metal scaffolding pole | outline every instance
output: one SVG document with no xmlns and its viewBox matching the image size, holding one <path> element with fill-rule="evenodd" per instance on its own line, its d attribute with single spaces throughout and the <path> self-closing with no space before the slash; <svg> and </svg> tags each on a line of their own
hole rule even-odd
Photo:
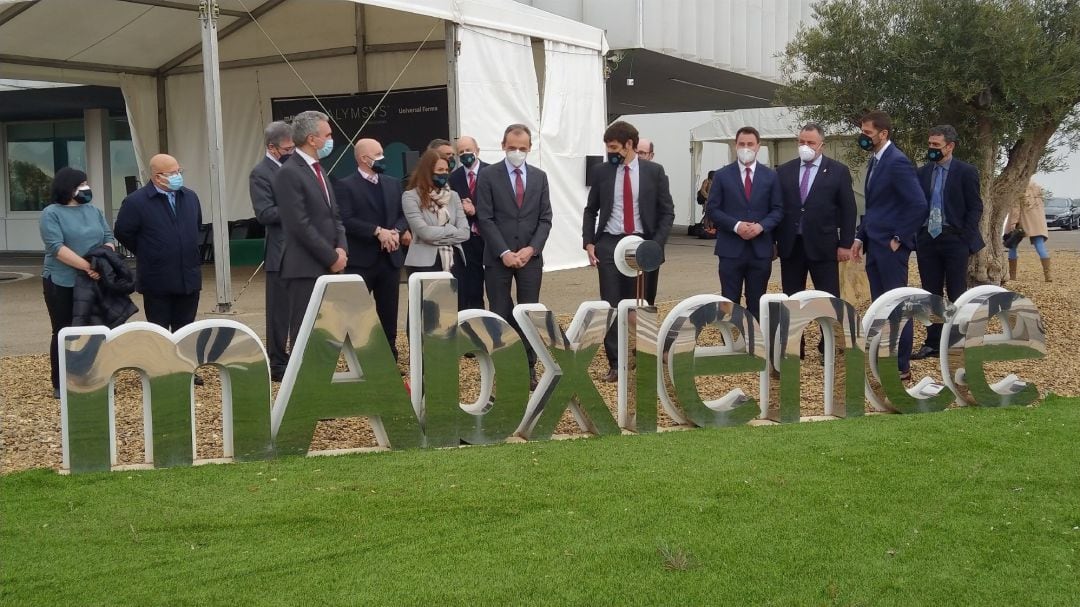
<svg viewBox="0 0 1080 607">
<path fill-rule="evenodd" d="M 228 227 L 224 209 L 225 193 L 224 181 L 222 119 L 220 88 L 217 21 L 220 11 L 217 0 L 202 0 L 199 5 L 200 20 L 202 24 L 202 51 L 209 159 L 210 199 L 212 214 L 217 303 L 215 309 L 216 313 L 230 313 L 232 307 L 231 270 Z"/>
</svg>

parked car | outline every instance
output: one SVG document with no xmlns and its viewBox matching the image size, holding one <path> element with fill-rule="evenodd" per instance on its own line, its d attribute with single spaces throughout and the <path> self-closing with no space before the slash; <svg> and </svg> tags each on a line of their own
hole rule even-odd
<svg viewBox="0 0 1080 607">
<path fill-rule="evenodd" d="M 1046 199 L 1044 205 L 1046 222 L 1048 227 L 1056 227 L 1066 230 L 1072 230 L 1080 228 L 1080 202 L 1066 198 L 1055 197 Z"/>
</svg>

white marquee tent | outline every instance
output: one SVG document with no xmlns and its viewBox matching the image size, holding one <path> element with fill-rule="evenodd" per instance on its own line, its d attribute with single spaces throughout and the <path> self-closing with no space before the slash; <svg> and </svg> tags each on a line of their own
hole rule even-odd
<svg viewBox="0 0 1080 607">
<path fill-rule="evenodd" d="M 223 150 L 223 200 L 216 201 L 211 184 L 211 142 L 208 132 L 198 0 L 0 0 L 0 78 L 118 86 L 123 91 L 142 180 L 146 180 L 146 159 L 164 148 L 183 162 L 187 184 L 202 195 L 205 217 L 214 216 L 216 223 L 253 216 L 247 192 L 248 171 L 262 155 L 262 128 L 270 121 L 272 98 L 446 85 L 449 92 L 450 135 L 468 134 L 477 138 L 485 160 L 499 160 L 502 131 L 507 124 L 521 122 L 534 127 L 534 147 L 529 161 L 549 172 L 555 224 L 545 251 L 546 268 L 558 269 L 585 265 L 579 234 L 585 190 L 585 155 L 601 153 L 605 115 L 603 64 L 607 46 L 602 30 L 509 0 L 219 0 L 218 41 Z M 226 260 L 218 260 L 218 308 L 232 304 Z M 293 63 L 283 63 L 279 51 Z"/>
</svg>

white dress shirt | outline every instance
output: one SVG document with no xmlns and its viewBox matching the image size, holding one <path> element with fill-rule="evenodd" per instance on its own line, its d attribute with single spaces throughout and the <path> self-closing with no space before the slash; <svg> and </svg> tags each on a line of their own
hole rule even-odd
<svg viewBox="0 0 1080 607">
<path fill-rule="evenodd" d="M 634 233 L 643 233 L 643 225 L 641 219 L 639 203 L 640 185 L 640 175 L 638 158 L 636 157 L 629 165 L 623 164 L 618 167 L 614 187 L 614 202 L 609 220 L 605 226 L 604 231 L 610 234 L 617 235 L 625 235 L 624 222 L 624 187 L 625 173 L 629 167 L 631 185 L 633 196 Z"/>
</svg>

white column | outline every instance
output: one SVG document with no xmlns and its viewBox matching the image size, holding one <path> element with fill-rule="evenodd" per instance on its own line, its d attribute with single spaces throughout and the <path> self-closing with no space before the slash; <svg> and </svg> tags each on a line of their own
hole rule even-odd
<svg viewBox="0 0 1080 607">
<path fill-rule="evenodd" d="M 103 211 L 110 225 L 115 218 L 113 210 L 111 172 L 111 164 L 108 109 L 85 109 L 84 114 L 84 133 L 86 153 L 86 170 L 88 182 L 94 194 L 92 203 Z"/>
</svg>

